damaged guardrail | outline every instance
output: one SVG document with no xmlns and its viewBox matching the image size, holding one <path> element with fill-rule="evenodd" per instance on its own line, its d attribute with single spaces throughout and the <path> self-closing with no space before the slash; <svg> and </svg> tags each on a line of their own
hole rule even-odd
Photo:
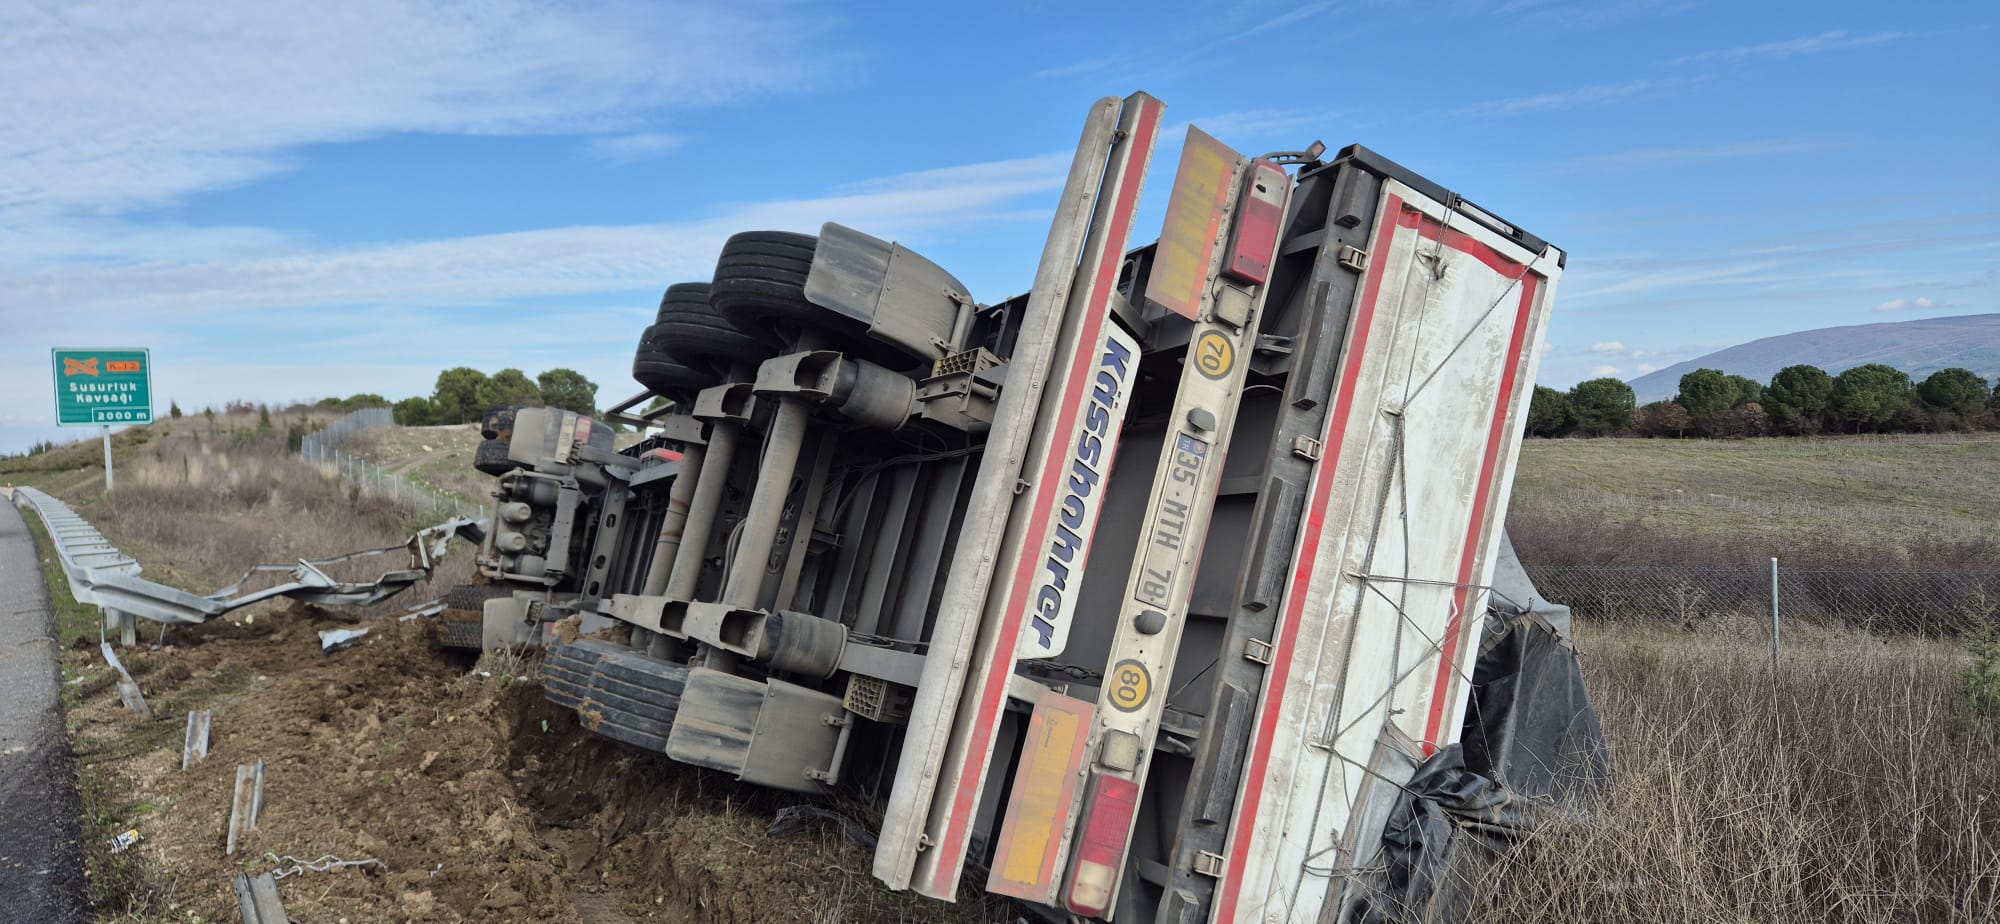
<svg viewBox="0 0 2000 924">
<path fill-rule="evenodd" d="M 247 605 L 280 596 L 322 606 L 366 606 L 381 602 L 429 576 L 453 536 L 461 536 L 476 544 L 484 539 L 484 522 L 458 516 L 416 533 L 404 545 L 364 550 L 323 559 L 255 565 L 230 586 L 204 596 L 141 578 L 142 564 L 114 546 L 93 526 L 59 500 L 36 488 L 18 487 L 11 492 L 17 505 L 33 509 L 46 525 L 75 599 L 103 609 L 107 631 L 116 624 L 126 645 L 134 643 L 134 617 L 165 623 L 198 623 Z M 351 582 L 334 579 L 325 569 L 337 563 L 400 552 L 409 553 L 409 567 L 387 570 L 370 582 Z M 240 592 L 243 585 L 259 574 L 289 572 L 291 581 L 248 592 Z"/>
</svg>

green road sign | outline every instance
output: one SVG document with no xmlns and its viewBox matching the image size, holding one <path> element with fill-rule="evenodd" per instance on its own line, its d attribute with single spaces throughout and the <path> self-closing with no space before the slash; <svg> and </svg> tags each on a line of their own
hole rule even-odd
<svg viewBox="0 0 2000 924">
<path fill-rule="evenodd" d="M 142 348 L 112 349 L 58 349 L 52 351 L 58 424 L 63 426 L 147 423 L 152 422 L 149 351 Z"/>
</svg>

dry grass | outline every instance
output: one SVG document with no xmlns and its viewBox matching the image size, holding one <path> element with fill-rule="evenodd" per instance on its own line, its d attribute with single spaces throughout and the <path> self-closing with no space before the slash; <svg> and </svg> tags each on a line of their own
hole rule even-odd
<svg viewBox="0 0 2000 924">
<path fill-rule="evenodd" d="M 1596 631 L 1586 626 L 1580 648 L 1611 747 L 1614 781 L 1611 800 L 1589 823 L 1548 827 L 1487 877 L 1476 919 L 1488 921 L 1587 922 L 1985 922 L 2000 919 L 2000 744 L 1952 720 L 1961 698 L 1961 660 L 1947 645 L 1833 633 L 1793 639 L 1775 685 L 1766 650 L 1759 645 L 1626 627 Z"/>
<path fill-rule="evenodd" d="M 1804 628 L 1789 631 L 1785 667 L 1775 683 L 1756 632 L 1694 634 L 1655 627 L 1584 625 L 1580 647 L 1610 743 L 1615 777 L 1611 799 L 1590 822 L 1547 828 L 1485 878 L 1475 919 L 1496 922 L 1974 922 L 2000 919 L 2000 734 L 1981 736 L 1963 722 L 1962 657 L 1946 644 Z M 2000 480 L 2000 440 L 1901 439 L 1682 443 L 1663 441 L 1534 441 L 1524 453 L 1515 509 L 1547 515 L 1547 543 L 1630 547 L 1649 536 L 1682 544 L 1653 547 L 1730 554 L 1778 533 L 1840 538 L 1853 554 L 1904 556 L 1934 530 L 1975 548 L 2000 537 L 2000 500 L 1966 486 Z M 8 472 L 53 487 L 148 568 L 149 576 L 195 590 L 210 591 L 256 562 L 322 555 L 401 541 L 410 515 L 284 455 L 281 438 L 244 438 L 242 428 L 189 419 L 120 441 L 119 492 L 102 497 L 91 443 L 61 451 L 72 467 Z M 820 919 L 921 920 L 942 906 L 904 902 L 881 891 L 830 831 L 815 844 L 728 843 L 716 836 L 767 824 L 727 800 L 716 814 L 704 775 L 678 771 L 693 790 L 687 801 L 663 785 L 663 761 L 635 760 L 600 741 L 581 739 L 543 756 L 521 784 L 546 824 L 565 825 L 551 800 L 584 791 L 615 807 L 588 823 L 609 829 L 608 865 L 661 884 L 681 874 L 714 883 L 714 869 L 751 867 L 757 877 L 815 874 L 812 899 L 788 898 L 791 909 Z M 398 602 L 417 601 L 462 578 L 446 574 Z M 739 897 L 716 893 L 711 911 Z"/>
<path fill-rule="evenodd" d="M 341 449 L 440 496 L 455 498 L 473 505 L 485 505 L 494 489 L 494 478 L 472 469 L 472 456 L 483 439 L 476 424 L 417 427 L 398 427 L 378 429 L 358 434 L 342 445 Z M 641 435 L 630 430 L 616 434 L 615 445 L 621 449 L 639 442 Z"/>
<path fill-rule="evenodd" d="M 2000 540 L 2000 493 L 1978 487 L 2000 483 L 2000 433 L 1724 441 L 1608 439 L 1529 440 L 1523 445 L 1509 520 L 1516 532 L 1536 521 L 1609 524 L 1680 542 L 1723 544 L 1753 557 L 1769 549 L 1813 545 L 1867 549 L 1878 557 L 1918 557 L 1935 548 L 1968 545 L 1993 549 Z"/>
<path fill-rule="evenodd" d="M 101 467 L 45 477 L 51 487 L 117 545 L 142 561 L 148 578 L 195 592 L 210 593 L 238 579 L 252 565 L 328 557 L 365 549 L 401 545 L 415 530 L 436 522 L 436 513 L 358 490 L 329 469 L 306 464 L 287 451 L 284 436 L 292 421 L 278 416 L 271 430 L 259 432 L 254 418 L 208 422 L 197 417 L 155 425 L 118 454 L 115 491 L 103 493 Z M 471 555 L 460 545 L 431 578 L 384 606 L 396 608 L 440 594 L 469 575 Z M 407 559 L 398 553 L 334 565 L 328 573 L 342 579 L 371 579 L 387 569 L 407 567 Z M 286 579 L 280 572 L 246 586 Z"/>
<path fill-rule="evenodd" d="M 473 505 L 484 505 L 494 489 L 494 479 L 472 468 L 472 455 L 482 440 L 477 424 L 385 428 L 359 434 L 342 445 L 341 449 L 440 496 L 455 498 Z"/>
</svg>

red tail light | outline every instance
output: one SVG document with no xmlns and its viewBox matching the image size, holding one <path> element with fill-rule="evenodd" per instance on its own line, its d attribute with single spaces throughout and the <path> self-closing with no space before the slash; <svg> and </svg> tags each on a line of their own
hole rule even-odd
<svg viewBox="0 0 2000 924">
<path fill-rule="evenodd" d="M 1078 841 L 1067 903 L 1069 910 L 1082 915 L 1099 916 L 1106 914 L 1124 866 L 1124 857 L 1139 798 L 1138 785 L 1132 781 L 1093 773 L 1092 789 Z"/>
<path fill-rule="evenodd" d="M 1225 269 L 1229 275 L 1250 284 L 1261 284 L 1267 280 L 1283 216 L 1281 204 L 1291 181 L 1282 169 L 1267 161 L 1259 161 L 1252 164 L 1249 183 L 1242 196 Z"/>
</svg>

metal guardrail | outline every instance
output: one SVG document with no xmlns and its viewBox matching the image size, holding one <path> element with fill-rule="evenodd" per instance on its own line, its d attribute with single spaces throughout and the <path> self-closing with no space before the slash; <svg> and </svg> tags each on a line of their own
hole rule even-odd
<svg viewBox="0 0 2000 924">
<path fill-rule="evenodd" d="M 234 585 L 204 596 L 143 579 L 139 562 L 117 549 L 88 522 L 58 499 L 32 487 L 17 487 L 12 492 L 15 504 L 35 510 L 47 527 L 75 600 L 103 609 L 107 628 L 118 625 L 127 645 L 132 643 L 132 616 L 163 623 L 198 623 L 259 601 L 281 596 L 319 605 L 367 606 L 384 600 L 427 577 L 455 534 L 476 542 L 483 540 L 483 523 L 459 517 L 418 532 L 405 545 L 360 551 L 327 559 L 252 566 Z M 410 567 L 387 571 L 371 582 L 341 582 L 326 574 L 326 567 L 335 563 L 399 551 L 410 553 Z M 237 595 L 243 584 L 256 574 L 289 571 L 291 582 Z"/>
</svg>

